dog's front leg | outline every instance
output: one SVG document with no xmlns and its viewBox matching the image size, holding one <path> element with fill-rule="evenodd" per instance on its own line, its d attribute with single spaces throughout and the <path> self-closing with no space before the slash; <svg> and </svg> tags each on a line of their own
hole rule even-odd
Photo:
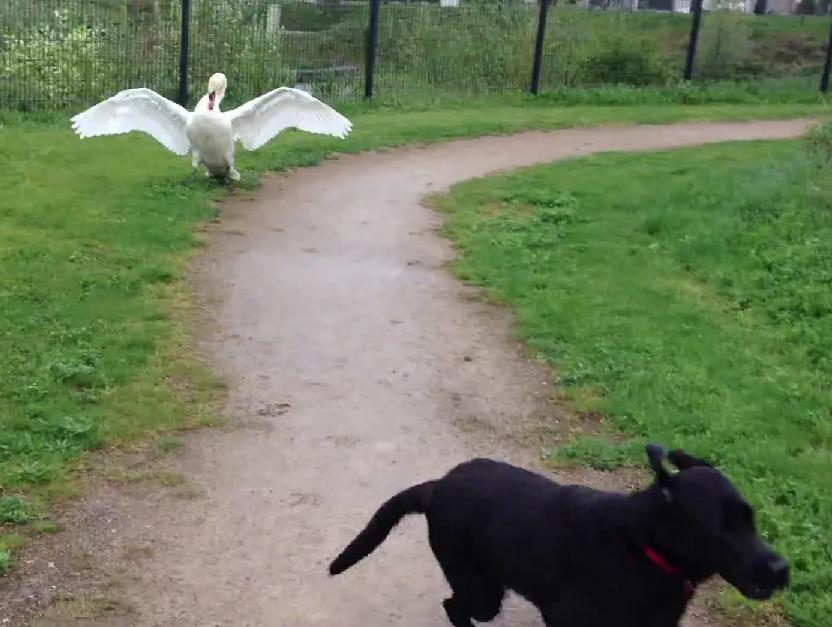
<svg viewBox="0 0 832 627">
<path fill-rule="evenodd" d="M 460 608 L 458 600 L 453 596 L 443 601 L 443 606 L 446 612 L 447 616 L 453 627 L 474 627 L 468 615 Z"/>
<path fill-rule="evenodd" d="M 560 602 L 553 602 L 540 608 L 541 614 L 544 624 L 548 627 L 589 627 L 586 612 L 582 613 L 575 612 Z M 603 627 L 610 627 L 606 625 Z"/>
</svg>

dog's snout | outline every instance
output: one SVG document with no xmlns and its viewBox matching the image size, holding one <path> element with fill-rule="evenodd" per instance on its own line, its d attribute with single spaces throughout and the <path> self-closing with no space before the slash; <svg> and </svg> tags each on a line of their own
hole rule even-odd
<svg viewBox="0 0 832 627">
<path fill-rule="evenodd" d="M 757 576 L 757 580 L 761 586 L 772 591 L 785 588 L 789 582 L 789 564 L 781 557 L 773 554 L 758 565 Z"/>
<path fill-rule="evenodd" d="M 782 558 L 777 557 L 769 563 L 769 568 L 773 574 L 778 574 L 787 573 L 789 568 L 788 563 Z"/>
<path fill-rule="evenodd" d="M 776 584 L 780 587 L 784 587 L 788 584 L 789 576 L 789 565 L 783 558 L 777 557 L 768 563 L 768 568 Z"/>
<path fill-rule="evenodd" d="M 752 577 L 748 585 L 741 588 L 744 595 L 755 600 L 766 600 L 777 591 L 786 588 L 789 583 L 789 574 L 790 568 L 787 562 L 780 556 L 767 551 L 764 555 L 759 555 L 755 563 Z"/>
</svg>

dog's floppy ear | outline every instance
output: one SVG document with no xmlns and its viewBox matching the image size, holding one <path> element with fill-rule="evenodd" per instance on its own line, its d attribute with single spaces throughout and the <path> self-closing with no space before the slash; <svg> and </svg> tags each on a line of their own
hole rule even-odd
<svg viewBox="0 0 832 627">
<path fill-rule="evenodd" d="M 675 449 L 668 454 L 668 459 L 680 470 L 696 467 L 713 467 L 710 463 L 705 460 L 698 458 L 692 456 L 680 449 Z"/>
<path fill-rule="evenodd" d="M 662 446 L 655 444 L 648 444 L 646 447 L 647 456 L 651 467 L 656 476 L 658 484 L 664 488 L 669 487 L 671 480 L 679 471 L 674 465 L 668 457 L 668 453 Z"/>
</svg>

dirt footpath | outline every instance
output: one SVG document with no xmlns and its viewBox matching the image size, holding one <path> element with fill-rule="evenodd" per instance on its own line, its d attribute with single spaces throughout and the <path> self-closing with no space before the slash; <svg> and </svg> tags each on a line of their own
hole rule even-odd
<svg viewBox="0 0 832 627">
<path fill-rule="evenodd" d="M 327 578 L 326 566 L 383 500 L 404 487 L 434 477 L 473 455 L 486 455 L 534 466 L 540 451 L 522 444 L 525 434 L 544 423 L 556 429 L 560 418 L 546 370 L 528 360 L 512 337 L 510 313 L 487 304 L 450 276 L 446 266 L 453 255 L 451 246 L 436 233 L 442 218 L 419 203 L 424 196 L 463 180 L 500 170 L 602 151 L 649 150 L 722 141 L 795 137 L 805 130 L 806 122 L 795 121 L 558 131 L 462 141 L 429 147 L 347 157 L 269 179 L 253 197 L 229 201 L 212 231 L 208 251 L 193 271 L 203 309 L 203 346 L 230 385 L 229 413 L 236 418 L 232 427 L 201 432 L 189 438 L 176 463 L 193 498 L 107 486 L 83 502 L 75 516 L 97 530 L 93 539 L 80 540 L 77 528 L 59 541 L 80 546 L 92 562 L 87 569 L 108 582 L 118 611 L 101 613 L 85 625 L 318 627 L 447 626 L 440 604 L 448 590 L 427 546 L 423 519 L 405 520 L 376 554 L 338 579 Z M 514 599 L 494 625 L 528 627 L 541 625 L 537 613 Z M 34 624 L 78 624 L 55 614 Z M 39 581 L 61 587 L 70 573 Z M 581 474 L 579 480 L 604 483 L 605 477 Z M 76 568 L 68 558 L 52 570 Z M 700 615 L 688 625 L 711 624 Z"/>
</svg>

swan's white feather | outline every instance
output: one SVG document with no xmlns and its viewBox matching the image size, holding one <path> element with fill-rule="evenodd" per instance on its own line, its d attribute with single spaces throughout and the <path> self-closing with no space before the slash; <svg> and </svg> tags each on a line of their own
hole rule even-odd
<svg viewBox="0 0 832 627">
<path fill-rule="evenodd" d="M 271 91 L 225 114 L 231 121 L 235 137 L 247 150 L 254 150 L 264 145 L 283 130 L 293 128 L 312 133 L 329 135 L 343 139 L 350 132 L 352 125 L 348 119 L 327 105 L 305 92 L 294 88 L 282 87 Z"/>
<path fill-rule="evenodd" d="M 125 90 L 71 118 L 73 128 L 81 138 L 128 133 L 132 131 L 139 131 L 147 133 L 172 152 L 178 155 L 186 155 L 190 148 L 190 142 L 186 134 L 186 124 L 190 113 L 184 108 L 147 88 L 139 88 Z"/>
</svg>

